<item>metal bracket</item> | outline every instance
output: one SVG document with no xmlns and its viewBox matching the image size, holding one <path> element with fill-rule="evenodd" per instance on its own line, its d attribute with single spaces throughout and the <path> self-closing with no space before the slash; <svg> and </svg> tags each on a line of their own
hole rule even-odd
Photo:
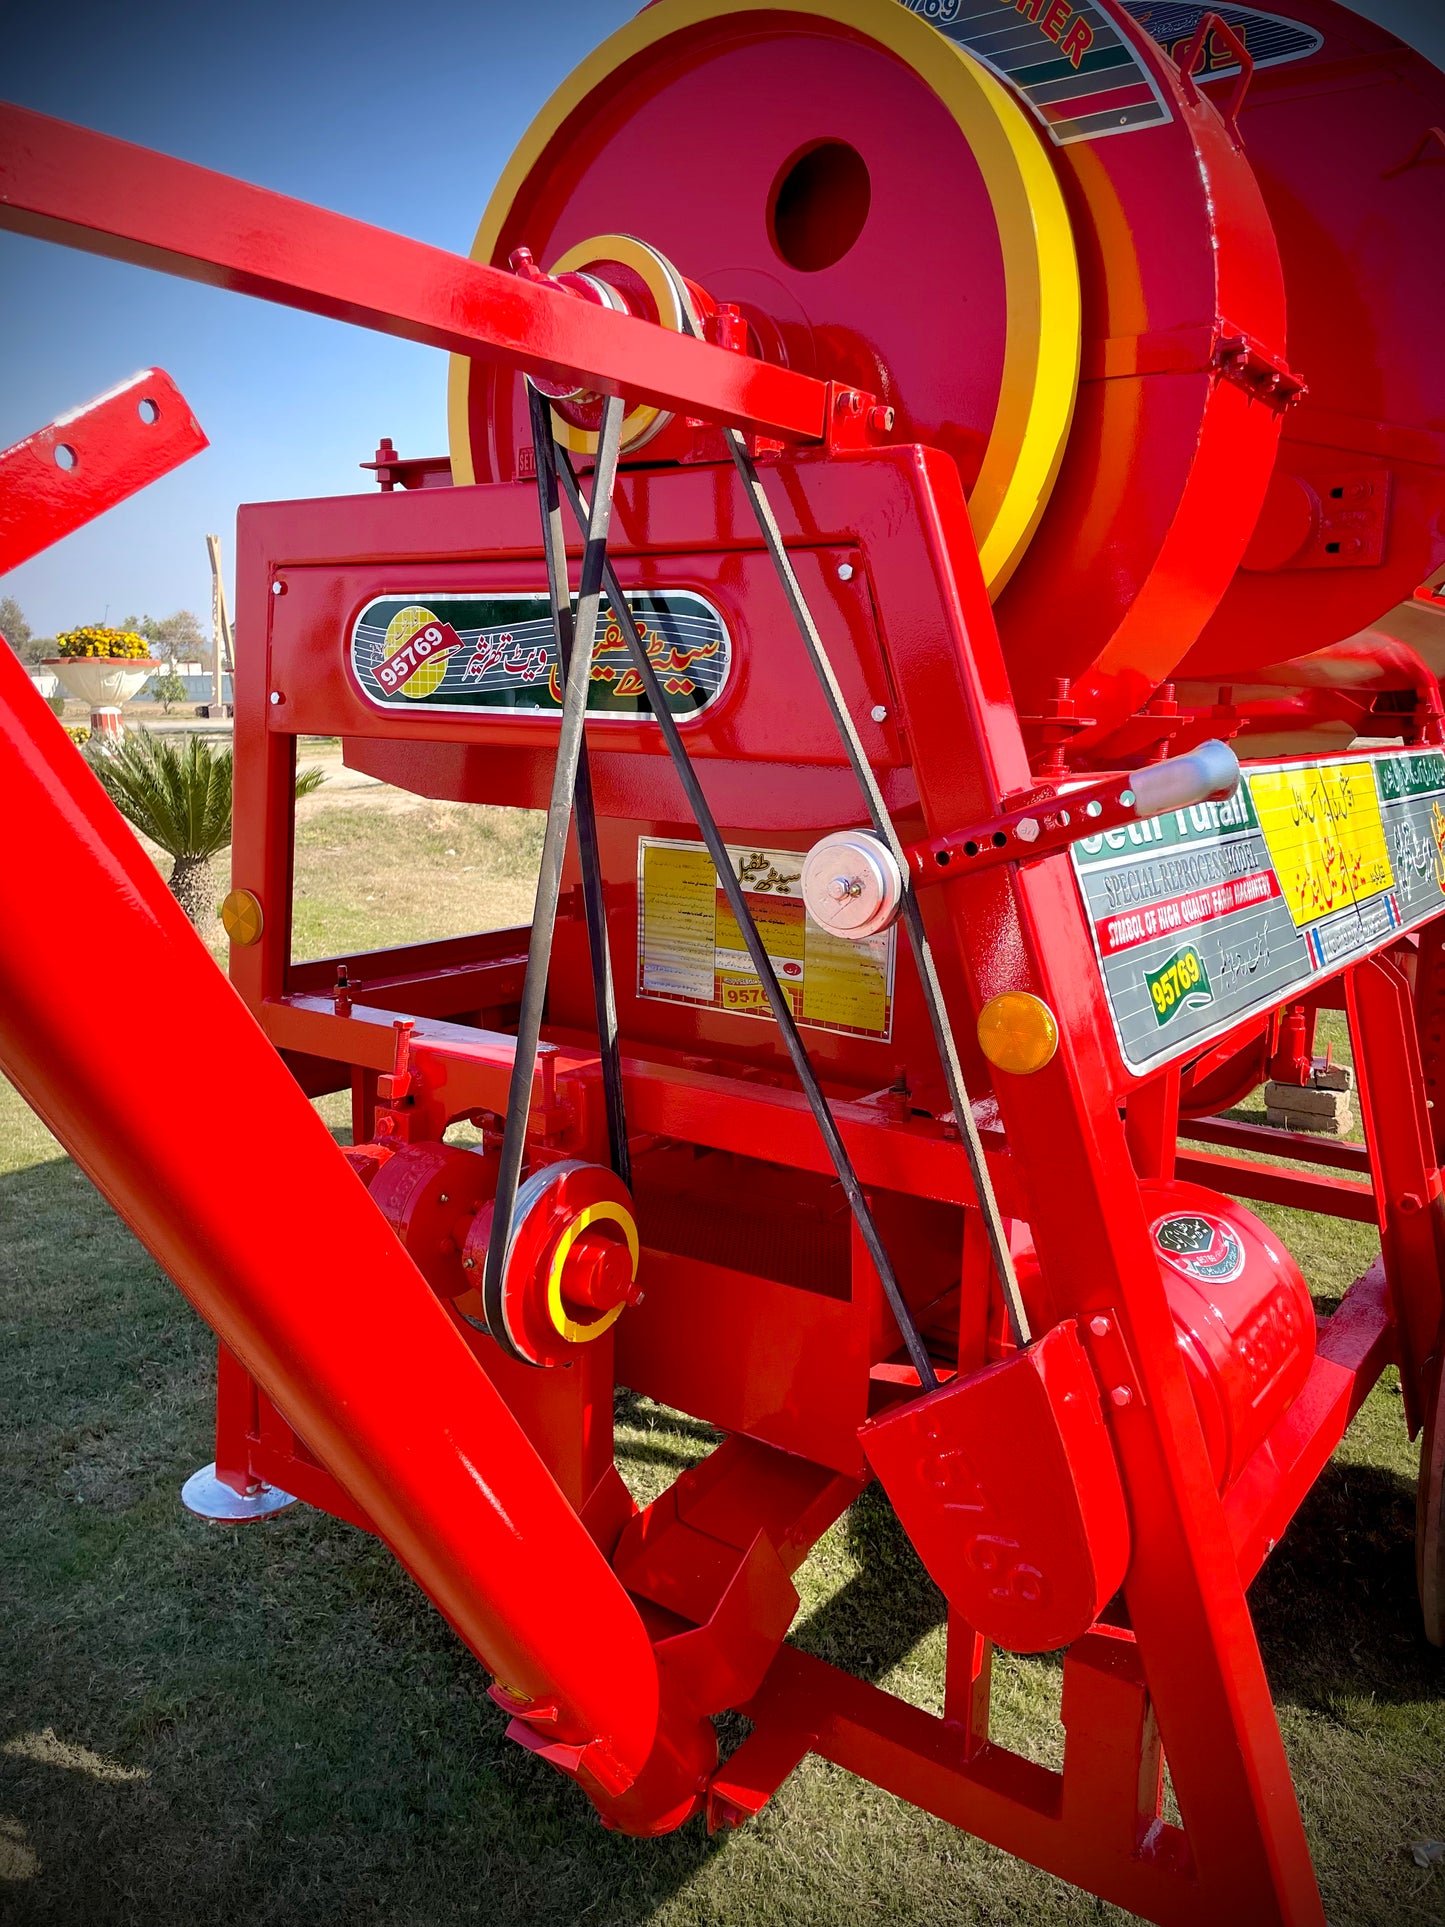
<svg viewBox="0 0 1445 1927">
<path fill-rule="evenodd" d="M 0 452 L 0 573 L 13 569 L 199 453 L 209 444 L 183 396 L 167 374 L 153 367 Z"/>
<path fill-rule="evenodd" d="M 1208 12 L 1201 16 L 1194 35 L 1178 58 L 1182 89 L 1192 105 L 1197 105 L 1202 97 L 1195 78 L 1196 69 L 1207 52 L 1210 35 L 1222 41 L 1238 65 L 1239 76 L 1227 105 L 1217 108 L 1226 123 L 1235 147 L 1242 148 L 1244 144 L 1237 125 L 1237 118 L 1253 78 L 1255 63 L 1242 37 L 1217 12 Z M 1206 71 L 1198 78 L 1205 81 L 1211 77 Z"/>
<path fill-rule="evenodd" d="M 1309 392 L 1304 379 L 1290 369 L 1284 361 L 1252 336 L 1221 320 L 1210 363 L 1220 377 L 1243 389 L 1253 399 L 1259 400 L 1273 411 L 1281 412 L 1299 402 Z"/>
</svg>

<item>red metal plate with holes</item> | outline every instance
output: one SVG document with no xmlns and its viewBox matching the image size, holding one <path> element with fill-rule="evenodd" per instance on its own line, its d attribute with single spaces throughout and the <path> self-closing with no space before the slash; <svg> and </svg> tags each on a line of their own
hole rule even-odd
<svg viewBox="0 0 1445 1927">
<path fill-rule="evenodd" d="M 12 569 L 200 452 L 209 443 L 182 395 L 166 373 L 151 369 L 0 452 L 0 571 Z"/>
</svg>

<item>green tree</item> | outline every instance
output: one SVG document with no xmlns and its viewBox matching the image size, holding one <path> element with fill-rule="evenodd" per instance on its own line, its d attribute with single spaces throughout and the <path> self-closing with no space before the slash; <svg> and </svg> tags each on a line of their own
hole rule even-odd
<svg viewBox="0 0 1445 1927">
<path fill-rule="evenodd" d="M 53 653 L 53 639 L 36 637 L 16 600 L 8 595 L 0 599 L 0 632 L 21 661 L 32 664 L 41 660 L 48 653 Z"/>
<path fill-rule="evenodd" d="M 87 753 L 92 769 L 124 817 L 173 859 L 168 887 L 196 926 L 216 907 L 211 862 L 232 840 L 233 750 L 212 751 L 202 737 L 193 733 L 180 742 L 139 728 L 128 731 L 119 743 L 92 741 Z M 325 772 L 313 767 L 298 774 L 295 791 L 299 798 L 320 786 Z"/>
<path fill-rule="evenodd" d="M 184 702 L 187 696 L 187 685 L 172 664 L 168 663 L 152 677 L 149 688 L 153 698 L 161 703 L 164 713 L 168 715 L 176 704 Z"/>
<path fill-rule="evenodd" d="M 183 662 L 207 661 L 209 657 L 210 646 L 198 617 L 190 610 L 182 609 L 160 619 L 147 615 L 141 618 L 128 617 L 125 626 L 136 629 L 151 645 L 153 654 L 160 660 L 171 665 Z"/>
</svg>

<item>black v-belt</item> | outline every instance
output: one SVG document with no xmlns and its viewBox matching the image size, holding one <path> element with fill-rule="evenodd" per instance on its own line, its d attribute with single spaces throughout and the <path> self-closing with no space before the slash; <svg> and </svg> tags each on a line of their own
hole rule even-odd
<svg viewBox="0 0 1445 1927">
<path fill-rule="evenodd" d="M 554 441 L 548 404 L 529 383 L 533 436 L 555 635 L 565 679 L 563 713 L 530 942 L 483 1293 L 488 1327 L 508 1349 L 501 1309 L 501 1286 L 523 1156 L 565 843 L 575 802 L 613 1168 L 628 1182 L 627 1149 L 616 1016 L 584 725 L 600 598 L 604 589 L 678 777 L 838 1178 L 924 1391 L 936 1389 L 938 1377 L 883 1245 L 872 1212 L 802 1040 L 789 999 L 780 985 L 690 756 L 606 550 L 623 403 L 613 398 L 605 406 L 590 505 L 582 495 L 570 458 Z M 903 918 L 915 957 L 958 1129 L 964 1144 L 1015 1342 L 1029 1343 L 1029 1329 L 931 953 L 898 838 L 743 438 L 725 429 L 728 445 L 820 686 L 864 795 L 874 832 L 891 848 L 904 880 Z M 558 494 L 565 493 L 585 540 L 576 616 L 571 611 Z"/>
</svg>

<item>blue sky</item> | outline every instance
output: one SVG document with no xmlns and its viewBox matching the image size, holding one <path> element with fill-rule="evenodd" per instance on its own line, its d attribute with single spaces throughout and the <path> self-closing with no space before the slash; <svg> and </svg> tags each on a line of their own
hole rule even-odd
<svg viewBox="0 0 1445 1927">
<path fill-rule="evenodd" d="M 465 253 L 496 177 L 537 108 L 577 62 L 636 9 L 628 0 L 549 0 L 545 7 L 451 0 L 256 1 L 32 4 L 7 9 L 0 96 Z M 148 365 L 163 366 L 179 384 L 212 442 L 202 455 L 0 581 L 39 634 L 97 617 L 194 608 L 209 627 L 210 580 L 203 535 L 220 532 L 229 572 L 237 503 L 356 490 L 371 483 L 356 467 L 387 433 L 404 453 L 446 453 L 446 358 L 435 351 L 16 235 L 0 233 L 0 447 Z"/>
<path fill-rule="evenodd" d="M 464 253 L 501 166 L 539 105 L 577 62 L 635 9 L 631 0 L 550 0 L 543 6 L 445 0 L 257 1 L 38 4 L 7 9 L 1 91 L 8 98 Z M 404 453 L 445 453 L 445 358 L 434 351 L 24 238 L 0 233 L 0 447 L 152 363 L 171 372 L 212 440 L 206 453 L 0 582 L 41 634 L 99 617 L 191 607 L 210 621 L 206 531 L 220 532 L 228 566 L 238 502 L 350 491 L 370 483 L 356 467 L 388 433 Z M 1445 64 L 1445 0 L 1369 0 L 1368 11 Z"/>
</svg>

